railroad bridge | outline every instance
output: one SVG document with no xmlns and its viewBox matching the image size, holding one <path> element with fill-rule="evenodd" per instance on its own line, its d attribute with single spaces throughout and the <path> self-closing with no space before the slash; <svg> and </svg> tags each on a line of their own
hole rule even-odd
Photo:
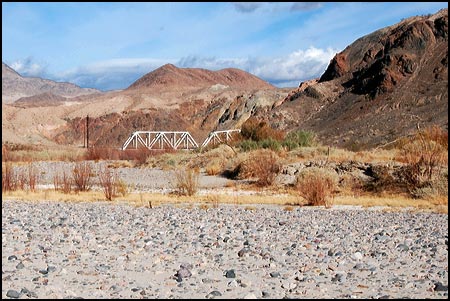
<svg viewBox="0 0 450 301">
<path fill-rule="evenodd" d="M 148 149 L 163 149 L 168 148 L 175 149 L 185 149 L 187 150 L 199 148 L 199 145 L 188 131 L 136 131 L 130 135 L 122 146 L 122 150 L 124 150 L 131 145 L 135 148 L 139 146 L 143 146 Z M 231 130 L 215 131 L 210 133 L 201 145 L 202 149 L 210 144 L 214 145 L 227 142 L 232 138 L 232 133 L 239 133 L 241 129 L 235 129 Z"/>
</svg>

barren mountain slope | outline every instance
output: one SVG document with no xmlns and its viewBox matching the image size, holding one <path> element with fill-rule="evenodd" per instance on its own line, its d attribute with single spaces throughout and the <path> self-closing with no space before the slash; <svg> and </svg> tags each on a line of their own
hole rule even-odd
<svg viewBox="0 0 450 301">
<path fill-rule="evenodd" d="M 416 130 L 418 123 L 421 128 L 435 124 L 448 128 L 448 10 L 444 9 L 433 15 L 409 18 L 395 25 L 377 31 L 357 40 L 333 58 L 330 64 L 318 83 L 312 84 L 302 91 L 298 89 L 292 92 L 289 98 L 268 115 L 264 112 L 259 113 L 262 117 L 266 117 L 274 124 L 283 129 L 299 128 L 311 130 L 319 134 L 322 140 L 330 144 L 355 148 L 365 148 L 387 143 Z"/>
<path fill-rule="evenodd" d="M 2 62 L 2 103 L 10 103 L 22 97 L 27 97 L 44 93 L 51 93 L 55 95 L 66 97 L 72 97 L 95 93 L 101 93 L 97 89 L 81 88 L 75 84 L 64 82 L 56 82 L 46 79 L 31 77 L 23 77 L 7 65 Z"/>
<path fill-rule="evenodd" d="M 178 68 L 171 64 L 167 64 L 143 76 L 130 86 L 127 90 L 151 90 L 152 92 L 169 91 L 184 91 L 210 87 L 215 85 L 220 87 L 220 85 L 233 88 L 246 89 L 275 89 L 275 87 L 253 75 L 244 71 L 238 69 L 230 68 L 214 71 L 198 68 Z"/>
</svg>

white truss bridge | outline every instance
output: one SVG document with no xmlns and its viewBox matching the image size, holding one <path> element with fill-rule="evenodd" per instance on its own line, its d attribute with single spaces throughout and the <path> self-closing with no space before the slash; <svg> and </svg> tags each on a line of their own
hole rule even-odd
<svg viewBox="0 0 450 301">
<path fill-rule="evenodd" d="M 143 146 L 148 149 L 163 149 L 168 148 L 175 149 L 194 149 L 199 148 L 198 144 L 188 131 L 136 131 L 130 135 L 122 146 L 122 150 L 124 150 L 131 145 L 137 150 L 138 146 Z M 234 130 L 212 131 L 201 145 L 202 149 L 210 144 L 214 145 L 230 141 L 232 137 L 232 133 L 240 133 L 239 129 Z"/>
</svg>

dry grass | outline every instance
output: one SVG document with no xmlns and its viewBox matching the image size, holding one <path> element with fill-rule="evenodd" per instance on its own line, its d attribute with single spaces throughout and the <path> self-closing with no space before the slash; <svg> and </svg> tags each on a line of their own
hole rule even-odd
<svg viewBox="0 0 450 301">
<path fill-rule="evenodd" d="M 200 204 L 199 207 L 200 209 L 207 210 L 210 208 L 207 204 Z"/>
<path fill-rule="evenodd" d="M 314 160 L 317 161 L 341 163 L 347 161 L 357 161 L 367 163 L 374 163 L 394 161 L 398 154 L 398 150 L 392 149 L 387 150 L 383 149 L 363 151 L 354 152 L 349 150 L 323 146 L 317 146 L 313 147 L 302 147 L 289 152 L 287 156 L 287 161 L 291 162 L 301 162 Z"/>
<path fill-rule="evenodd" d="M 307 204 L 304 202 L 299 202 L 298 196 L 293 194 L 275 195 L 239 195 L 239 202 L 235 202 L 235 198 L 231 195 L 223 194 L 213 194 L 189 197 L 185 196 L 171 195 L 156 193 L 141 193 L 130 193 L 125 197 L 118 197 L 109 203 L 126 203 L 134 206 L 151 208 L 165 204 L 170 204 L 182 206 L 187 209 L 194 208 L 195 204 L 201 205 L 205 208 L 215 208 L 222 204 L 246 205 L 250 208 L 261 204 L 282 206 L 283 210 L 290 211 L 295 209 L 297 205 L 302 206 Z M 441 197 L 433 199 L 424 200 L 420 199 L 413 199 L 407 196 L 387 194 L 383 196 L 374 196 L 368 195 L 355 197 L 351 196 L 334 196 L 333 205 L 344 205 L 359 206 L 367 208 L 372 207 L 385 207 L 385 210 L 394 211 L 407 208 L 411 208 L 418 211 L 426 211 L 444 214 L 448 214 L 448 197 Z M 44 190 L 30 191 L 10 191 L 2 193 L 2 199 L 12 199 L 33 201 L 44 200 L 68 202 L 91 202 L 104 201 L 105 197 L 103 191 L 97 191 L 73 192 L 67 194 L 49 189 Z"/>
<path fill-rule="evenodd" d="M 16 146 L 3 146 L 4 154 L 7 156 L 1 157 L 3 161 L 23 162 L 38 161 L 62 161 L 73 162 L 78 161 L 83 159 L 85 155 L 86 149 L 78 147 L 68 146 L 46 147 L 30 145 L 24 145 L 20 146 L 14 145 Z"/>
<path fill-rule="evenodd" d="M 347 205 L 367 207 L 385 207 L 393 209 L 412 208 L 448 214 L 448 197 L 442 197 L 434 199 L 414 199 L 408 196 L 396 195 L 374 196 L 367 195 L 365 196 L 360 196 L 356 197 L 348 196 L 336 196 L 334 199 L 334 205 Z"/>
<path fill-rule="evenodd" d="M 126 184 L 122 182 L 122 191 L 112 203 L 123 202 L 150 208 L 167 203 L 193 208 L 200 204 L 211 209 L 223 204 L 245 205 L 251 207 L 256 204 L 273 204 L 283 206 L 283 210 L 290 211 L 299 206 L 307 205 L 308 201 L 304 198 L 299 198 L 295 191 L 281 191 L 269 184 L 270 189 L 260 190 L 263 185 L 255 186 L 243 186 L 231 180 L 225 187 L 226 194 L 199 195 L 194 193 L 190 195 L 169 195 L 154 193 L 130 193 Z M 321 146 L 299 148 L 282 154 L 283 163 L 311 161 L 328 162 L 356 161 L 370 163 L 405 161 L 415 163 L 412 159 L 421 157 L 429 149 L 430 157 L 439 163 L 448 161 L 447 156 L 442 156 L 441 149 L 437 149 L 435 143 L 424 144 L 433 141 L 441 145 L 448 143 L 446 133 L 432 129 L 421 134 L 422 144 L 418 146 L 410 144 L 411 150 L 417 150 L 417 156 L 410 158 L 405 156 L 412 156 L 406 144 L 411 142 L 407 140 L 397 149 L 382 149 L 354 152 L 346 150 Z M 381 206 L 394 210 L 401 208 L 411 208 L 448 214 L 448 171 L 443 172 L 443 167 L 436 168 L 434 161 L 430 161 L 429 168 L 437 177 L 441 172 L 445 175 L 439 178 L 439 187 L 433 187 L 433 194 L 424 188 L 419 191 L 427 197 L 417 199 L 394 190 L 388 193 L 384 186 L 376 194 L 365 192 L 360 188 L 361 184 L 349 175 L 344 175 L 344 181 L 338 196 L 330 197 L 334 205 L 353 205 L 366 207 Z M 253 162 L 258 168 L 267 164 L 259 158 L 255 158 L 254 154 L 262 151 L 236 153 L 228 146 L 223 145 L 202 153 L 178 151 L 160 153 L 150 156 L 146 155 L 146 166 L 167 169 L 177 169 L 194 167 L 204 169 L 207 174 L 215 175 L 231 166 L 231 170 L 243 162 Z M 74 192 L 70 182 L 71 172 L 66 172 L 66 180 L 61 177 L 55 179 L 55 191 L 45 190 L 28 191 L 28 172 L 21 175 L 4 169 L 7 163 L 11 168 L 11 162 L 4 162 L 1 174 L 8 176 L 2 178 L 2 196 L 22 199 L 48 199 L 64 201 L 96 201 L 106 199 L 101 191 Z M 77 147 L 40 148 L 23 146 L 9 149 L 2 148 L 3 160 L 17 161 L 13 165 L 23 165 L 25 171 L 29 161 L 51 161 L 55 160 L 70 161 L 77 161 L 84 158 L 87 150 Z M 130 156 L 130 160 L 119 160 L 108 162 L 110 168 L 131 167 L 142 163 L 144 156 L 140 159 L 136 153 L 122 154 Z M 24 190 L 22 191 L 7 191 L 7 185 Z M 243 189 L 259 190 L 258 194 L 250 194 Z M 270 174 L 275 177 L 279 170 Z M 254 179 L 258 178 L 255 173 L 251 175 Z M 279 161 L 281 153 L 277 153 Z M 448 155 L 448 150 L 443 153 Z M 65 189 L 65 194 L 60 191 Z M 446 150 L 449 146 L 443 146 Z"/>
<path fill-rule="evenodd" d="M 121 168 L 132 168 L 133 166 L 133 165 L 130 161 L 124 160 L 115 160 L 113 161 L 108 163 L 107 167 L 112 168 L 116 168 L 114 169 Z"/>
<path fill-rule="evenodd" d="M 206 199 L 206 203 L 207 202 L 211 204 L 213 208 L 218 208 L 220 203 L 221 203 L 221 197 L 218 195 L 207 195 Z"/>
</svg>

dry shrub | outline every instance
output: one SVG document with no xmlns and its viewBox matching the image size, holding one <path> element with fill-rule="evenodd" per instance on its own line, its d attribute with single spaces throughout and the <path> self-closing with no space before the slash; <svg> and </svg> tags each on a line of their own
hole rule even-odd
<svg viewBox="0 0 450 301">
<path fill-rule="evenodd" d="M 88 148 L 85 154 L 85 160 L 92 160 L 97 161 L 101 159 L 102 159 L 102 152 L 101 148 L 93 147 L 89 147 L 91 148 Z"/>
<path fill-rule="evenodd" d="M 36 190 L 36 186 L 39 178 L 39 174 L 37 169 L 33 164 L 31 161 L 28 165 L 28 177 L 27 181 L 28 187 L 30 191 L 34 191 Z"/>
<path fill-rule="evenodd" d="M 39 174 L 37 169 L 32 162 L 28 163 L 27 168 L 20 168 L 15 170 L 10 162 L 5 162 L 2 166 L 2 191 L 6 191 L 23 190 L 27 189 L 34 192 L 39 178 Z"/>
<path fill-rule="evenodd" d="M 199 174 L 198 170 L 194 169 L 184 168 L 186 169 L 180 169 L 175 172 L 175 190 L 177 194 L 191 196 L 197 192 L 199 184 Z"/>
<path fill-rule="evenodd" d="M 358 177 L 354 175 L 346 173 L 345 173 L 340 176 L 339 183 L 339 193 L 346 194 L 359 195 L 363 192 L 364 188 L 364 184 L 361 178 Z"/>
<path fill-rule="evenodd" d="M 315 167 L 311 167 L 313 168 L 308 168 L 302 171 L 297 178 L 296 187 L 297 190 L 302 197 L 308 201 L 308 205 L 319 206 L 324 206 L 329 209 L 332 205 L 332 198 L 334 194 L 335 190 L 337 186 L 338 177 L 336 173 L 332 171 L 321 168 Z"/>
<path fill-rule="evenodd" d="M 15 172 L 11 162 L 5 162 L 2 166 L 2 192 L 11 191 L 12 191 L 16 190 L 17 186 L 17 180 Z"/>
<path fill-rule="evenodd" d="M 55 191 L 61 191 L 65 194 L 69 194 L 71 192 L 72 188 L 72 179 L 69 175 L 64 169 L 61 176 L 60 172 L 56 172 L 53 179 L 54 187 Z"/>
<path fill-rule="evenodd" d="M 238 169 L 239 171 L 239 175 L 244 178 L 256 178 L 256 184 L 262 187 L 272 185 L 277 175 L 280 171 L 282 167 L 278 155 L 274 151 L 266 149 L 261 149 L 253 152 L 249 155 L 248 159 L 241 164 Z"/>
<path fill-rule="evenodd" d="M 116 189 L 116 195 L 120 195 L 124 197 L 128 195 L 130 191 L 130 187 L 122 179 L 118 178 L 117 179 L 115 183 Z"/>
<path fill-rule="evenodd" d="M 287 211 L 293 211 L 294 209 L 294 207 L 290 205 L 288 205 L 282 208 L 284 209 L 282 210 Z"/>
<path fill-rule="evenodd" d="M 246 139 L 249 139 L 255 141 L 260 141 L 271 138 L 275 140 L 280 141 L 284 139 L 285 135 L 283 131 L 272 129 L 268 123 L 264 121 L 260 121 L 255 117 L 252 116 L 243 123 L 241 129 L 241 136 Z"/>
<path fill-rule="evenodd" d="M 206 173 L 209 175 L 217 175 L 223 171 L 224 165 L 223 163 L 216 159 L 209 162 L 205 168 Z"/>
<path fill-rule="evenodd" d="M 76 162 L 72 172 L 73 182 L 75 186 L 76 191 L 87 191 L 89 190 L 91 186 L 92 172 L 92 167 L 90 163 L 88 162 Z"/>
<path fill-rule="evenodd" d="M 407 164 L 404 172 L 405 180 L 409 190 L 412 191 L 426 187 L 431 187 L 435 179 L 435 175 L 439 173 L 442 166 L 447 162 L 448 148 L 448 133 L 436 126 L 433 126 L 417 132 L 414 136 L 408 139 L 400 148 L 400 156 L 398 160 Z"/>
<path fill-rule="evenodd" d="M 116 148 L 100 147 L 90 147 L 86 152 L 84 158 L 86 160 L 92 160 L 96 161 L 101 160 L 125 160 L 134 161 L 137 166 L 145 164 L 147 160 L 150 155 L 154 156 L 163 154 L 168 153 L 172 153 L 176 151 L 168 149 L 156 150 L 150 150 L 146 148 L 131 149 L 121 150 Z"/>
<path fill-rule="evenodd" d="M 24 170 L 22 169 L 20 169 L 16 171 L 16 189 L 24 191 L 27 183 L 27 176 Z"/>
<path fill-rule="evenodd" d="M 100 168 L 98 175 L 99 177 L 100 184 L 104 192 L 105 196 L 107 200 L 111 201 L 113 196 L 116 196 L 117 192 L 117 188 L 118 176 L 116 171 L 111 169 L 107 167 L 103 167 L 105 168 Z"/>
<path fill-rule="evenodd" d="M 401 192 L 401 186 L 397 178 L 398 171 L 396 171 L 392 168 L 386 165 L 373 165 L 368 168 L 364 173 L 369 176 L 374 180 L 372 180 L 363 184 L 363 190 L 370 191 L 378 193 L 382 193 L 387 191 L 396 192 Z"/>
<path fill-rule="evenodd" d="M 11 157 L 10 159 L 10 153 L 7 145 L 2 144 L 2 162 L 5 162 L 10 161 Z"/>
</svg>

